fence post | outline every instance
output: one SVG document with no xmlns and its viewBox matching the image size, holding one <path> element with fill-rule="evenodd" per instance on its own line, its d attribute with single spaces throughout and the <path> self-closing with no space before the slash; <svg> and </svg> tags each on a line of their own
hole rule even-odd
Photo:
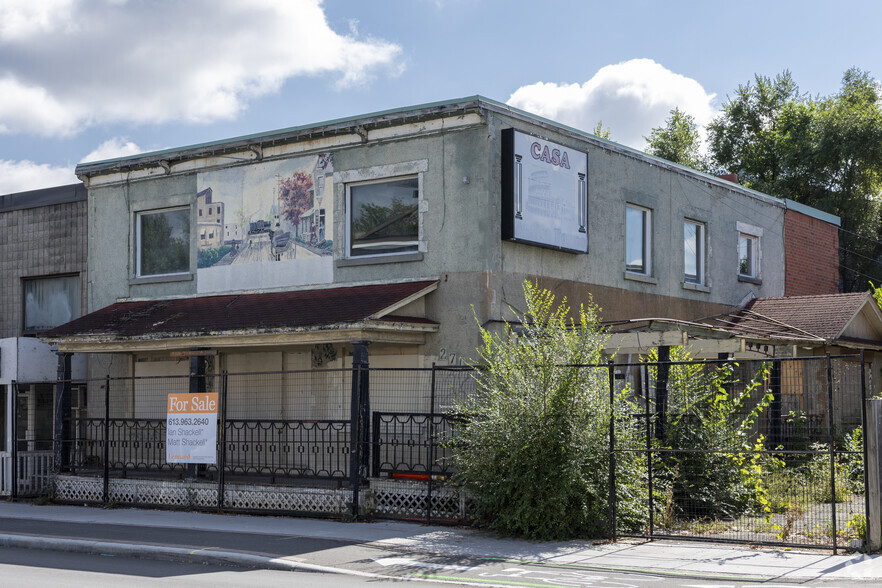
<svg viewBox="0 0 882 588">
<path fill-rule="evenodd" d="M 105 384 L 105 404 L 104 427 L 103 468 L 103 481 L 102 502 L 106 505 L 109 499 L 109 462 L 110 424 L 110 409 L 109 405 L 110 399 L 110 377 L 107 373 Z"/>
<path fill-rule="evenodd" d="M 223 510 L 224 506 L 226 452 L 225 439 L 227 409 L 228 372 L 223 370 L 221 377 L 221 397 L 220 420 L 218 435 L 218 485 L 217 508 L 219 512 Z"/>
<path fill-rule="evenodd" d="M 71 354 L 58 352 L 57 376 L 55 390 L 55 408 L 53 418 L 53 440 L 54 458 L 53 471 L 58 474 L 69 465 L 64 445 L 65 441 L 69 441 L 71 410 Z"/>
<path fill-rule="evenodd" d="M 353 361 L 350 426 L 351 431 L 350 470 L 350 478 L 352 489 L 352 518 L 357 520 L 359 513 L 359 492 L 362 481 L 367 478 L 368 458 L 368 445 L 370 441 L 369 420 L 369 373 L 368 346 L 371 342 L 363 341 L 353 341 Z"/>
<path fill-rule="evenodd" d="M 777 448 L 782 442 L 782 406 L 781 383 L 782 369 L 781 360 L 772 358 L 772 368 L 770 376 L 770 386 L 772 398 L 769 408 L 770 442 L 769 444 L 771 449 Z"/>
<path fill-rule="evenodd" d="M 880 511 L 879 472 L 879 450 L 878 439 L 881 414 L 871 410 L 866 395 L 866 361 L 864 349 L 861 353 L 861 397 L 862 439 L 864 483 L 865 515 L 866 522 L 864 551 L 869 553 L 878 550 L 882 544 L 880 530 L 880 522 L 882 518 Z M 873 468 L 875 464 L 875 483 L 871 485 L 871 474 Z M 873 417 L 872 424 L 868 423 L 868 417 Z M 871 447 L 875 448 L 875 452 L 869 452 Z"/>
<path fill-rule="evenodd" d="M 609 503 L 610 537 L 613 541 L 616 539 L 616 471 L 615 446 L 615 377 L 613 360 L 612 358 L 608 360 L 609 400 Z"/>
<path fill-rule="evenodd" d="M 835 464 L 836 457 L 835 452 L 834 417 L 832 367 L 831 357 L 828 351 L 826 355 L 826 371 L 827 385 L 828 407 L 828 437 L 830 464 L 831 513 L 832 523 L 832 529 L 833 553 L 837 555 L 837 528 L 836 505 Z"/>
<path fill-rule="evenodd" d="M 427 464 L 428 482 L 426 508 L 426 522 L 431 524 L 431 513 L 433 493 L 433 482 L 434 460 L 435 456 L 434 447 L 434 429 L 435 407 L 436 377 L 436 365 L 434 361 L 432 364 L 430 398 L 430 406 L 428 426 L 428 437 L 427 442 L 428 448 L 428 457 Z"/>
<path fill-rule="evenodd" d="M 12 401 L 12 440 L 11 455 L 12 459 L 11 470 L 11 497 L 14 502 L 18 499 L 18 427 L 19 423 L 18 404 L 18 387 L 16 379 L 11 381 Z"/>
<path fill-rule="evenodd" d="M 648 484 L 649 527 L 648 535 L 650 539 L 654 536 L 654 508 L 652 446 L 652 413 L 649 400 L 649 393 L 650 387 L 648 366 L 644 363 L 641 367 L 642 373 L 642 384 L 641 389 L 643 393 L 645 405 L 645 429 L 647 460 Z"/>
<path fill-rule="evenodd" d="M 868 440 L 871 432 L 867 430 L 867 384 L 866 357 L 863 349 L 861 349 L 861 425 L 863 444 L 864 476 L 864 513 L 867 526 L 864 532 L 864 550 L 868 552 L 873 551 L 879 548 L 879 524 L 880 520 L 878 509 L 873 519 L 870 510 L 870 484 L 869 457 L 867 451 Z M 876 502 L 878 507 L 878 496 Z M 876 546 L 871 548 L 871 544 Z"/>
</svg>

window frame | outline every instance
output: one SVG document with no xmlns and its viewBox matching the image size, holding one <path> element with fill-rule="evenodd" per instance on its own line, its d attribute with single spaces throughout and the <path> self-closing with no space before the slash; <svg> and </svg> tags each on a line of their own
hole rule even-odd
<svg viewBox="0 0 882 588">
<path fill-rule="evenodd" d="M 741 281 L 757 281 L 761 280 L 762 254 L 761 244 L 762 232 L 761 228 L 746 224 L 738 221 L 735 226 L 737 230 L 736 251 L 737 275 Z M 742 272 L 742 242 L 747 243 L 751 253 L 748 257 L 750 264 L 749 273 Z"/>
<path fill-rule="evenodd" d="M 135 245 L 134 255 L 135 259 L 134 267 L 136 279 L 151 279 L 168 277 L 187 276 L 191 275 L 193 259 L 192 246 L 193 234 L 191 206 L 187 205 L 175 206 L 158 209 L 153 209 L 138 211 L 134 213 Z M 150 215 L 172 213 L 170 212 L 187 211 L 188 222 L 187 247 L 188 266 L 185 270 L 162 273 L 156 273 L 144 274 L 142 270 L 142 219 Z M 196 235 L 198 238 L 198 230 Z"/>
<path fill-rule="evenodd" d="M 706 273 L 707 261 L 707 228 L 706 223 L 688 218 L 684 218 L 683 226 L 684 230 L 683 246 L 684 252 L 684 262 L 683 277 L 684 283 L 701 286 L 706 285 L 707 277 Z M 688 252 L 686 245 L 686 231 L 687 225 L 692 225 L 695 229 L 695 252 L 694 261 L 696 270 L 696 274 L 688 274 L 686 269 L 688 264 L 686 259 Z"/>
<path fill-rule="evenodd" d="M 21 277 L 21 331 L 24 336 L 33 336 L 50 329 L 54 328 L 62 323 L 41 329 L 28 328 L 28 322 L 27 284 L 32 283 L 71 278 L 75 278 L 76 282 L 74 291 L 76 296 L 76 300 L 70 301 L 71 318 L 65 323 L 78 318 L 82 315 L 82 281 L 79 273 L 67 273 L 63 274 L 27 277 Z"/>
<path fill-rule="evenodd" d="M 652 209 L 631 203 L 626 203 L 625 226 L 625 271 L 630 274 L 645 276 L 652 276 Z M 629 263 L 629 258 L 632 257 L 629 253 L 630 249 L 628 228 L 629 224 L 628 219 L 629 211 L 636 211 L 641 213 L 642 225 L 641 229 L 642 249 L 642 264 L 638 266 Z"/>
</svg>

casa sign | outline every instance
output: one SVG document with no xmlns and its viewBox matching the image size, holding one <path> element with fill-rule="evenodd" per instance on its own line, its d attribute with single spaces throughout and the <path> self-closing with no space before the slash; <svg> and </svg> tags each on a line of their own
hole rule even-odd
<svg viewBox="0 0 882 588">
<path fill-rule="evenodd" d="M 588 252 L 587 206 L 588 154 L 511 128 L 502 131 L 502 198 L 502 235 L 504 239 L 574 252 Z"/>
</svg>

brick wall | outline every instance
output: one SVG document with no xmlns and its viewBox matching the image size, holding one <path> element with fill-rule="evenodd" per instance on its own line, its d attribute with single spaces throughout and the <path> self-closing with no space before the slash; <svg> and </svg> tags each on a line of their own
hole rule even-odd
<svg viewBox="0 0 882 588">
<path fill-rule="evenodd" d="M 789 208 L 785 213 L 784 226 L 785 268 L 785 296 L 791 296 L 838 293 L 839 279 L 838 226 L 807 215 Z"/>
<path fill-rule="evenodd" d="M 0 297 L 0 334 L 2 338 L 20 336 L 23 325 L 23 289 L 22 278 L 48 276 L 59 274 L 80 274 L 81 312 L 86 311 L 87 208 L 84 200 L 30 208 L 0 211 Z"/>
</svg>

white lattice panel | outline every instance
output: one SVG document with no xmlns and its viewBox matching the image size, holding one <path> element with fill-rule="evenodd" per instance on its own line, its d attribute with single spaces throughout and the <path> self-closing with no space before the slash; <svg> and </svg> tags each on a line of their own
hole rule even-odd
<svg viewBox="0 0 882 588">
<path fill-rule="evenodd" d="M 140 480 L 134 479 L 110 479 L 109 484 L 109 499 L 122 504 L 138 504 L 165 505 L 183 507 L 192 506 L 191 493 L 192 495 L 191 485 L 180 482 Z"/>
<path fill-rule="evenodd" d="M 238 484 L 227 484 L 225 488 L 225 507 L 231 509 L 334 514 L 345 515 L 351 511 L 351 489 L 320 489 Z M 217 484 L 213 482 L 197 482 L 126 479 L 110 479 L 109 484 L 109 499 L 117 503 L 194 508 L 211 508 L 217 505 Z M 427 514 L 428 483 L 417 481 L 372 479 L 370 488 L 360 491 L 361 512 L 368 515 L 373 514 L 404 518 L 425 518 Z M 467 520 L 473 516 L 473 502 L 461 491 L 450 487 L 438 486 L 433 488 L 429 516 L 434 519 Z M 62 502 L 83 503 L 100 503 L 102 499 L 102 478 L 58 476 L 55 483 L 56 499 Z"/>
<path fill-rule="evenodd" d="M 408 518 L 426 518 L 427 512 L 431 518 L 438 519 L 463 520 L 470 518 L 472 507 L 471 500 L 458 489 L 442 486 L 436 486 L 432 488 L 431 502 L 429 503 L 428 483 L 419 481 L 373 479 L 369 490 L 363 493 L 363 513 Z"/>
<path fill-rule="evenodd" d="M 346 514 L 350 509 L 351 492 L 347 490 L 337 490 L 306 488 L 290 488 L 265 486 L 233 485 L 225 485 L 225 504 L 227 508 L 321 513 L 332 514 Z"/>
<path fill-rule="evenodd" d="M 55 479 L 55 500 L 61 502 L 84 503 L 100 503 L 103 499 L 103 482 L 101 478 L 96 478 L 58 475 Z"/>
</svg>

